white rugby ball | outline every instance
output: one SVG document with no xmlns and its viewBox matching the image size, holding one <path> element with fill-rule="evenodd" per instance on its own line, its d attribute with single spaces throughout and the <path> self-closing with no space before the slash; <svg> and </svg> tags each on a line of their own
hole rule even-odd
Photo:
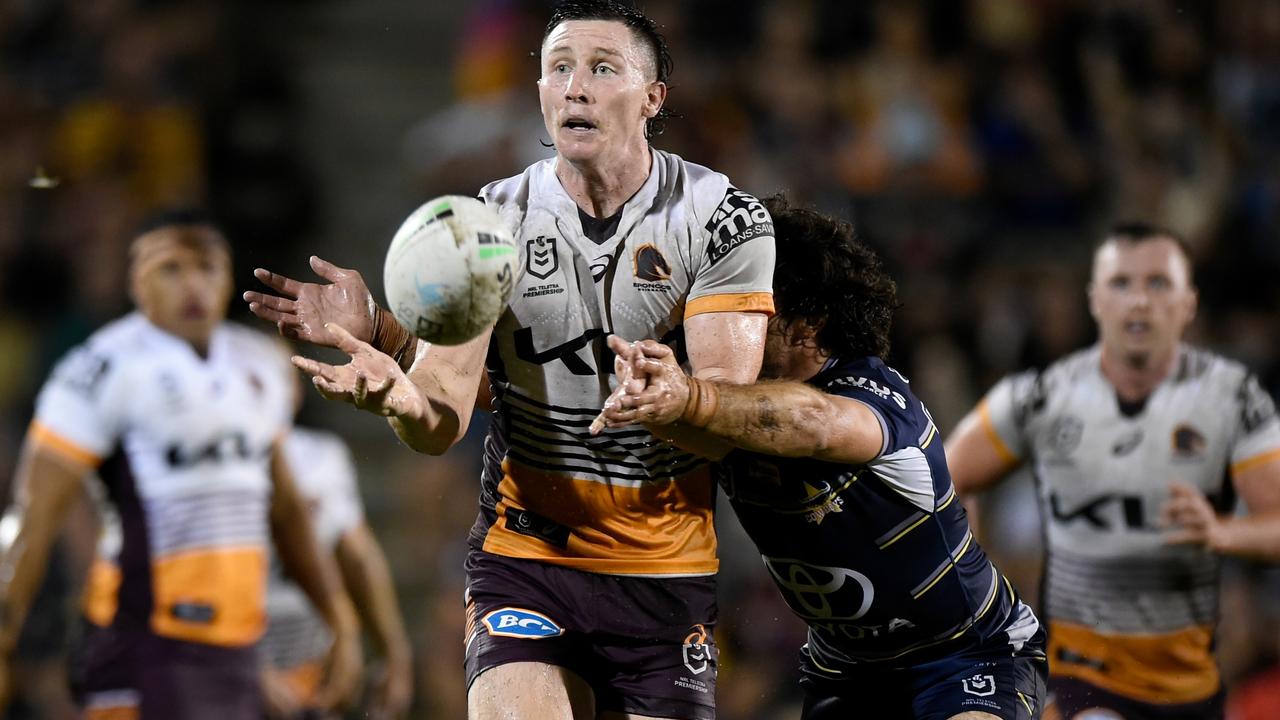
<svg viewBox="0 0 1280 720">
<path fill-rule="evenodd" d="M 474 198 L 450 195 L 434 199 L 421 206 L 408 217 L 396 233 L 387 252 L 384 265 L 384 284 L 389 308 L 400 323 L 420 338 L 435 344 L 456 345 L 474 338 L 494 324 L 507 305 L 517 278 L 518 252 L 513 235 L 496 213 Z"/>
</svg>

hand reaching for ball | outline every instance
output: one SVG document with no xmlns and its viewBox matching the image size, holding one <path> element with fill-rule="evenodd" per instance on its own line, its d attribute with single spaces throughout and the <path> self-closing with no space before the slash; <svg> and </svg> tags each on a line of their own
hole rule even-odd
<svg viewBox="0 0 1280 720">
<path fill-rule="evenodd" d="M 385 417 L 421 417 L 425 401 L 418 387 L 412 382 L 394 359 L 355 337 L 340 325 L 328 323 L 322 327 L 334 340 L 334 347 L 350 355 L 350 361 L 344 365 L 337 366 L 300 356 L 293 356 L 292 361 L 295 366 L 310 376 L 313 384 L 325 398 L 349 403 L 360 409 Z"/>
<path fill-rule="evenodd" d="M 337 339 L 326 327 L 330 323 L 342 326 L 356 341 L 367 342 L 372 339 L 375 314 L 377 309 L 367 285 L 358 271 L 334 265 L 316 256 L 311 256 L 310 263 L 311 269 L 328 283 L 303 282 L 260 268 L 254 270 L 255 277 L 279 295 L 250 291 L 242 295 L 255 315 L 276 325 L 281 335 L 287 338 L 329 347 L 339 347 Z"/>
</svg>

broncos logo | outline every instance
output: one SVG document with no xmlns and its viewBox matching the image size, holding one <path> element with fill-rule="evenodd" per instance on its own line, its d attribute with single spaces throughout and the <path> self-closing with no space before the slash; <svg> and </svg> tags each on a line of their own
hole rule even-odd
<svg viewBox="0 0 1280 720">
<path fill-rule="evenodd" d="M 636 249 L 634 260 L 634 269 L 636 278 L 641 281 L 654 282 L 670 280 L 671 276 L 670 266 L 658 249 L 653 244 L 645 244 Z"/>
</svg>

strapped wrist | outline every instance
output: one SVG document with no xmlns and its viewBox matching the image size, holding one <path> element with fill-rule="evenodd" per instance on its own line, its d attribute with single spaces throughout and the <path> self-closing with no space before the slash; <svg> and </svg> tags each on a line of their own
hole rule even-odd
<svg viewBox="0 0 1280 720">
<path fill-rule="evenodd" d="M 693 427 L 704 428 L 708 425 L 718 409 L 719 399 L 719 391 L 714 382 L 701 380 L 688 375 L 687 380 L 689 395 L 679 421 Z"/>
<path fill-rule="evenodd" d="M 417 339 L 397 321 L 389 311 L 375 305 L 372 336 L 370 344 L 393 359 L 406 373 L 412 365 L 416 355 Z"/>
</svg>

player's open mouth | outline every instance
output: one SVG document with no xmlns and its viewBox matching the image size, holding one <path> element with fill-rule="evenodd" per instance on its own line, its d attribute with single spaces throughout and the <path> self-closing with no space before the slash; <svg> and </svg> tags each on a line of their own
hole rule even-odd
<svg viewBox="0 0 1280 720">
<path fill-rule="evenodd" d="M 577 118 L 570 118 L 563 123 L 562 127 L 569 130 L 577 132 L 588 132 L 596 129 L 596 125 L 588 120 Z"/>
<path fill-rule="evenodd" d="M 1125 330 L 1130 333 L 1139 334 L 1149 332 L 1151 328 L 1151 323 L 1144 321 L 1127 321 L 1124 326 Z"/>
</svg>

